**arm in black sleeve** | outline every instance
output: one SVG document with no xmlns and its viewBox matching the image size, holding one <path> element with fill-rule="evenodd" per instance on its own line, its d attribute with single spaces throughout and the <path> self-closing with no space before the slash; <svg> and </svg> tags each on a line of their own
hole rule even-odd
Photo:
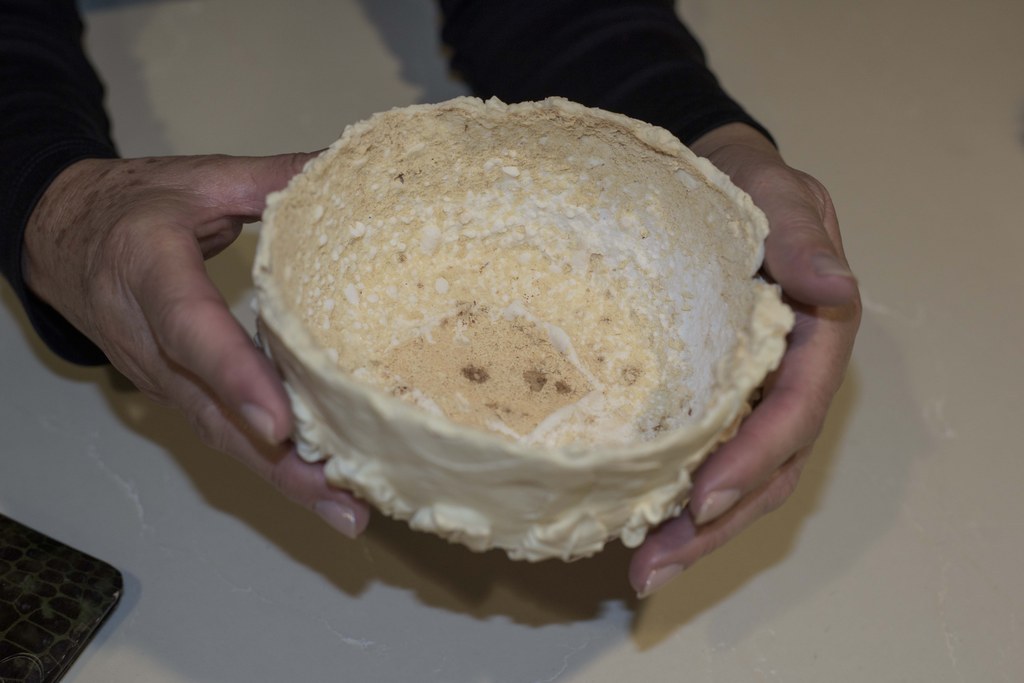
<svg viewBox="0 0 1024 683">
<path fill-rule="evenodd" d="M 81 48 L 83 27 L 74 0 L 0 0 L 0 205 L 0 270 L 16 292 L 38 334 L 53 350 L 69 361 L 85 364 L 98 364 L 106 361 L 101 351 L 26 287 L 22 271 L 23 237 L 28 218 L 48 185 L 69 165 L 84 158 L 111 158 L 116 156 L 103 103 L 103 87 Z"/>
<path fill-rule="evenodd" d="M 702 48 L 677 17 L 672 0 L 440 0 L 444 17 L 443 40 L 452 50 L 452 66 L 480 97 L 496 96 L 507 102 L 535 100 L 557 95 L 588 105 L 624 114 L 667 128 L 688 144 L 712 129 L 731 122 L 745 122 L 769 136 L 766 130 L 726 94 L 707 67 Z"/>
</svg>

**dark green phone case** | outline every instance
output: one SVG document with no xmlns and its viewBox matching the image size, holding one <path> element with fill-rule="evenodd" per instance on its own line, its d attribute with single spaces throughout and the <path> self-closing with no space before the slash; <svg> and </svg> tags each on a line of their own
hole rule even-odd
<svg viewBox="0 0 1024 683">
<path fill-rule="evenodd" d="M 121 573 L 111 566 L 0 514 L 0 683 L 52 683 L 60 679 L 110 612 L 120 597 L 123 585 Z"/>
</svg>

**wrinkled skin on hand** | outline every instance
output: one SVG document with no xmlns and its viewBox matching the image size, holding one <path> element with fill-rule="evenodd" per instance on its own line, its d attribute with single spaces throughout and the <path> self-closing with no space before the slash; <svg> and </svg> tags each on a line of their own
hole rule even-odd
<svg viewBox="0 0 1024 683">
<path fill-rule="evenodd" d="M 206 274 L 204 261 L 234 242 L 244 223 L 260 219 L 267 193 L 282 188 L 310 157 L 301 154 L 259 158 L 215 156 L 80 161 L 65 169 L 46 191 L 26 226 L 24 272 L 28 286 L 107 353 L 110 362 L 152 400 L 179 408 L 205 443 L 239 459 L 293 500 L 320 513 L 328 522 L 350 537 L 360 533 L 368 521 L 366 505 L 326 483 L 320 466 L 303 463 L 287 440 L 293 427 L 290 406 L 278 375 L 266 357 L 255 347 Z"/>
<path fill-rule="evenodd" d="M 856 282 L 845 257 L 834 207 L 825 188 L 815 179 L 786 165 L 770 142 L 753 129 L 742 124 L 729 124 L 707 134 L 691 145 L 695 152 L 708 158 L 749 194 L 768 217 L 771 231 L 765 245 L 765 273 L 782 287 L 787 302 L 797 315 L 781 365 L 766 381 L 762 399 L 743 423 L 736 436 L 716 450 L 696 472 L 690 501 L 683 514 L 653 530 L 632 556 L 628 579 L 641 597 L 649 594 L 704 556 L 730 540 L 762 516 L 780 506 L 794 490 L 847 367 L 860 320 L 861 306 Z"/>
</svg>

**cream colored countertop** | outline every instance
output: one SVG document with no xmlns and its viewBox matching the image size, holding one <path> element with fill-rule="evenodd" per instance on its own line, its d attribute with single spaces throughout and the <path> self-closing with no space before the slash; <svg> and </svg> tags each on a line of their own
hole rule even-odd
<svg viewBox="0 0 1024 683">
<path fill-rule="evenodd" d="M 68 675 L 73 682 L 435 681 L 440 682 L 796 681 L 1024 681 L 1024 519 L 1021 396 L 1024 385 L 1024 308 L 1019 277 L 1024 231 L 1019 199 L 1024 193 L 1024 6 L 1017 2 L 829 3 L 683 0 L 679 5 L 727 87 L 773 130 L 790 162 L 817 175 L 833 192 L 851 259 L 861 279 L 866 310 L 850 373 L 802 483 L 788 504 L 643 603 L 634 600 L 624 577 L 628 555 L 619 546 L 579 563 L 518 564 L 493 553 L 480 556 L 377 517 L 363 540 L 348 542 L 225 457 L 202 447 L 181 418 L 120 387 L 105 371 L 71 367 L 53 358 L 32 336 L 6 285 L 0 310 L 0 510 L 113 563 L 126 574 L 126 593 L 116 612 Z M 88 46 L 109 87 L 117 139 L 127 155 L 217 152 L 256 154 L 317 149 L 333 141 L 344 125 L 391 106 L 443 99 L 464 91 L 445 76 L 431 0 L 295 0 L 285 4 L 237 0 L 91 1 Z M 241 318 L 251 325 L 249 271 L 256 239 L 251 231 L 209 267 Z"/>
</svg>

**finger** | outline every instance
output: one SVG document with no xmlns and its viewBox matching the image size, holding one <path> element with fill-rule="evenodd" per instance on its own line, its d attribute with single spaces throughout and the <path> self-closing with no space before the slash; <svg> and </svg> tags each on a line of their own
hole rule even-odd
<svg viewBox="0 0 1024 683">
<path fill-rule="evenodd" d="M 718 448 L 695 475 L 693 492 L 689 504 L 697 524 L 707 524 L 722 515 L 741 499 L 767 479 L 797 451 L 813 443 L 819 431 L 824 409 L 800 387 L 782 386 L 772 388 L 758 407 L 746 420 L 735 437 Z"/>
<path fill-rule="evenodd" d="M 835 212 L 827 192 L 813 179 L 786 169 L 784 173 L 774 176 L 771 182 L 762 184 L 752 190 L 751 196 L 768 217 L 771 230 L 765 244 L 765 269 L 789 296 L 804 303 L 821 306 L 838 306 L 850 303 L 856 297 L 857 283 L 843 253 Z"/>
<path fill-rule="evenodd" d="M 202 178 L 199 184 L 205 196 L 212 200 L 217 209 L 224 215 L 238 217 L 246 221 L 258 220 L 265 207 L 266 198 L 270 193 L 283 189 L 291 178 L 303 169 L 306 163 L 316 157 L 319 153 L 292 153 L 263 157 L 237 157 L 231 156 L 203 157 Z"/>
<path fill-rule="evenodd" d="M 763 399 L 746 419 L 735 436 L 716 450 L 696 473 L 690 505 L 697 524 L 705 524 L 720 516 L 737 501 L 759 486 L 796 452 L 812 444 L 820 432 L 833 396 L 841 383 L 850 350 L 850 344 L 844 333 L 847 322 L 838 311 L 819 309 L 810 314 L 801 310 L 796 326 L 790 336 L 788 349 L 779 367 L 766 384 Z"/>
<path fill-rule="evenodd" d="M 194 430 L 207 445 L 219 451 L 230 454 L 270 483 L 290 500 L 315 512 L 339 532 L 350 538 L 354 538 L 363 532 L 368 524 L 370 512 L 368 506 L 348 492 L 330 485 L 325 478 L 322 465 L 307 463 L 301 460 L 291 444 L 270 445 L 254 441 L 241 424 L 216 401 L 206 394 L 200 386 L 188 383 L 187 378 L 180 378 L 174 397 L 179 404 L 189 407 L 187 417 Z"/>
<path fill-rule="evenodd" d="M 268 478 L 277 488 L 294 501 L 314 511 L 326 522 L 347 537 L 354 538 L 363 532 L 368 524 L 370 513 L 368 505 L 349 492 L 331 485 L 326 480 L 322 464 L 304 462 L 292 447 L 286 455 L 274 463 Z"/>
<path fill-rule="evenodd" d="M 157 256 L 146 259 L 143 273 L 133 287 L 140 307 L 162 352 L 171 363 L 197 378 L 230 410 L 243 418 L 256 433 L 270 443 L 281 443 L 291 433 L 291 415 L 287 397 L 276 373 L 266 356 L 256 349 L 246 332 L 232 315 L 219 293 L 206 274 L 197 243 L 184 233 L 164 231 L 154 235 L 153 253 Z"/>
<path fill-rule="evenodd" d="M 197 241 L 204 259 L 209 259 L 219 254 L 236 240 L 241 233 L 243 226 L 243 219 L 235 217 L 218 220 L 213 226 L 197 235 Z"/>
<path fill-rule="evenodd" d="M 641 598 L 649 595 L 670 581 L 674 577 L 738 535 L 758 519 L 781 505 L 790 495 L 795 488 L 810 451 L 805 449 L 790 461 L 765 483 L 742 499 L 729 513 L 710 525 L 698 526 L 687 512 L 666 522 L 650 533 L 631 559 L 628 575 L 631 584 Z"/>
<path fill-rule="evenodd" d="M 238 237 L 244 224 L 259 220 L 265 207 L 266 197 L 272 192 L 282 189 L 317 153 L 295 153 L 264 157 L 245 157 L 217 156 L 196 158 L 195 163 L 199 163 L 201 176 L 191 182 L 202 189 L 205 203 L 213 215 L 194 229 L 205 259 L 211 258 L 222 251 Z"/>
<path fill-rule="evenodd" d="M 204 210 L 198 215 L 194 207 L 187 207 L 179 227 L 194 234 L 200 245 L 204 258 L 211 258 L 231 244 L 241 232 L 243 225 L 260 219 L 269 194 L 280 189 L 317 154 L 297 153 L 263 157 L 204 156 L 179 160 L 181 166 L 174 171 L 185 178 L 178 178 L 178 183 L 194 189 L 190 197 Z"/>
</svg>

